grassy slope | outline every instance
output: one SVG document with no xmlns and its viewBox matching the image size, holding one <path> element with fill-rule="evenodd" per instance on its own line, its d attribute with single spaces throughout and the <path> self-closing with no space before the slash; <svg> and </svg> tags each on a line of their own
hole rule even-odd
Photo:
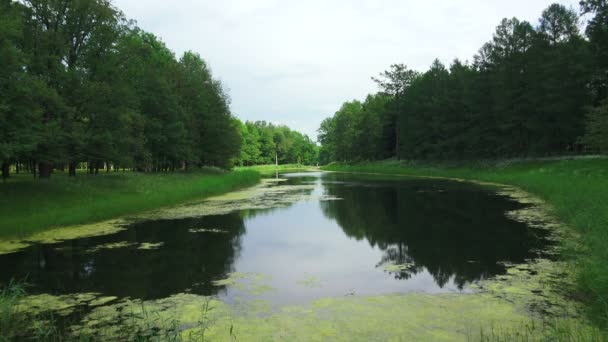
<svg viewBox="0 0 608 342">
<path fill-rule="evenodd" d="M 323 169 L 334 171 L 378 173 L 423 176 L 437 176 L 481 180 L 515 185 L 540 197 L 552 205 L 557 216 L 566 223 L 581 233 L 587 249 L 575 258 L 580 264 L 578 282 L 580 293 L 590 303 L 591 317 L 604 328 L 608 328 L 608 159 L 587 159 L 544 161 L 529 161 L 506 163 L 499 165 L 481 165 L 469 167 L 440 167 L 418 166 L 395 162 L 384 162 L 354 165 L 330 165 Z"/>
<path fill-rule="evenodd" d="M 88 223 L 172 205 L 191 200 L 198 199 L 227 192 L 257 183 L 261 177 L 258 172 L 246 170 L 228 173 L 213 171 L 190 173 L 159 174 L 119 173 L 101 174 L 97 176 L 81 175 L 75 178 L 70 178 L 61 173 L 56 173 L 50 181 L 33 180 L 30 175 L 15 176 L 5 184 L 0 183 L 0 236 L 22 236 L 54 227 Z"/>
<path fill-rule="evenodd" d="M 297 164 L 287 164 L 283 165 L 261 165 L 245 167 L 239 167 L 235 170 L 241 171 L 250 170 L 258 172 L 266 175 L 269 174 L 273 174 L 276 172 L 290 172 L 308 170 L 314 167 L 308 166 Z"/>
</svg>

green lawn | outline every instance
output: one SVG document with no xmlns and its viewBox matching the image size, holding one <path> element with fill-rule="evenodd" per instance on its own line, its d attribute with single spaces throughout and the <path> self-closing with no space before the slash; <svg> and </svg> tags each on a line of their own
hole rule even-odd
<svg viewBox="0 0 608 342">
<path fill-rule="evenodd" d="M 89 223 L 181 203 L 227 192 L 240 188 L 256 184 L 260 178 L 260 174 L 252 170 L 246 170 L 226 173 L 216 170 L 207 170 L 190 173 L 152 174 L 130 173 L 102 173 L 96 176 L 80 174 L 75 178 L 69 178 L 66 174 L 59 172 L 53 174 L 52 180 L 35 180 L 29 175 L 14 175 L 7 183 L 0 183 L 0 237 L 24 236 L 54 227 Z"/>
<path fill-rule="evenodd" d="M 572 260 L 578 263 L 578 296 L 589 304 L 591 318 L 604 329 L 608 329 L 608 158 L 583 159 L 540 161 L 524 161 L 480 164 L 473 166 L 422 166 L 410 163 L 393 161 L 351 165 L 332 164 L 322 169 L 333 171 L 375 173 L 422 176 L 434 176 L 459 178 L 494 182 L 515 185 L 542 198 L 553 207 L 556 215 L 565 223 L 581 234 L 585 248 L 577 251 Z"/>
</svg>

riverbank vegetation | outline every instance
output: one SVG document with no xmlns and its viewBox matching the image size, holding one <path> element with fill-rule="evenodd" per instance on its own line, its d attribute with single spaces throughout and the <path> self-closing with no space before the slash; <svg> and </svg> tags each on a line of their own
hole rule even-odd
<svg viewBox="0 0 608 342">
<path fill-rule="evenodd" d="M 65 173 L 57 173 L 52 182 L 38 182 L 27 175 L 14 176 L 11 181 L 0 185 L 3 194 L 0 198 L 0 236 L 9 237 L 22 236 L 55 227 L 90 223 L 158 208 L 175 205 L 186 201 L 202 199 L 209 196 L 216 195 L 256 184 L 260 178 L 260 174 L 252 170 L 229 172 L 216 169 L 207 169 L 194 172 L 187 172 L 144 174 L 131 172 L 105 173 L 97 177 L 81 177 L 71 178 Z"/>
<path fill-rule="evenodd" d="M 433 165 L 428 163 L 420 164 L 396 161 L 365 163 L 350 165 L 332 164 L 322 168 L 329 171 L 376 173 L 412 176 L 433 176 L 485 181 L 513 185 L 538 196 L 550 204 L 559 218 L 566 224 L 580 233 L 584 247 L 566 255 L 577 263 L 578 292 L 571 295 L 588 303 L 590 309 L 589 316 L 604 329 L 608 329 L 608 275 L 605 268 L 608 263 L 608 229 L 608 212 L 605 207 L 608 202 L 608 158 L 590 158 L 584 159 L 541 161 L 520 161 L 496 163 L 479 163 L 472 167 L 470 163 L 442 164 Z"/>
</svg>

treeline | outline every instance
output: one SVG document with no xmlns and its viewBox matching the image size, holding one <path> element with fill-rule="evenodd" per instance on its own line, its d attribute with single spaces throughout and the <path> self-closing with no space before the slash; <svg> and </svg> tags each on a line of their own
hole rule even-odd
<svg viewBox="0 0 608 342">
<path fill-rule="evenodd" d="M 49 178 L 53 169 L 66 169 L 74 176 L 78 167 L 88 167 L 90 172 L 97 173 L 101 167 L 127 168 L 143 171 L 167 171 L 199 166 L 229 167 L 239 158 L 241 143 L 239 122 L 231 115 L 228 96 L 203 59 L 197 53 L 187 52 L 178 59 L 156 36 L 140 29 L 107 0 L 26 0 L 22 1 L 0 0 L 0 160 L 5 178 L 10 169 L 26 168 L 43 178 Z"/>
<path fill-rule="evenodd" d="M 278 126 L 263 121 L 249 122 L 240 125 L 240 130 L 243 140 L 243 145 L 240 156 L 237 163 L 242 166 L 273 164 L 277 162 L 281 164 L 294 164 L 313 165 L 318 162 L 318 148 L 314 142 L 307 136 L 292 130 L 285 126 Z"/>
<path fill-rule="evenodd" d="M 581 3 L 581 15 L 591 18 L 584 35 L 579 28 L 580 14 L 557 3 L 544 10 L 536 28 L 528 22 L 515 19 L 504 19 L 497 28 L 492 40 L 484 45 L 470 64 L 455 60 L 448 68 L 436 59 L 428 71 L 422 73 L 411 70 L 402 64 L 394 65 L 375 79 L 382 92 L 369 96 L 364 102 L 354 101 L 345 103 L 334 116 L 324 121 L 319 129 L 319 140 L 322 145 L 320 155 L 321 162 L 342 161 L 375 160 L 396 157 L 400 159 L 439 159 L 448 160 L 551 155 L 588 152 L 608 153 L 608 6 L 605 0 L 586 0 Z"/>
</svg>

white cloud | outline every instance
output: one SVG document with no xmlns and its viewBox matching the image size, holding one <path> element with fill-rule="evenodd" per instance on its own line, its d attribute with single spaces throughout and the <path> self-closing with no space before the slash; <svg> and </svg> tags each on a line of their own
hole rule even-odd
<svg viewBox="0 0 608 342">
<path fill-rule="evenodd" d="M 124 11 L 128 18 L 136 19 L 141 27 L 159 36 L 179 55 L 188 49 L 198 52 L 210 63 L 216 77 L 221 79 L 230 90 L 233 113 L 245 120 L 262 120 L 285 123 L 314 137 L 319 123 L 338 109 L 342 102 L 353 99 L 363 99 L 366 94 L 377 90 L 370 78 L 394 63 L 404 63 L 413 68 L 424 71 L 436 57 L 446 63 L 456 58 L 469 61 L 483 43 L 490 39 L 495 28 L 503 17 L 517 17 L 535 24 L 543 9 L 555 1 L 545 0 L 384 0 L 310 0 L 306 1 L 278 0 L 175 0 L 171 1 L 149 0 L 115 0 L 115 5 Z M 563 4 L 577 8 L 578 0 L 561 0 Z"/>
</svg>

